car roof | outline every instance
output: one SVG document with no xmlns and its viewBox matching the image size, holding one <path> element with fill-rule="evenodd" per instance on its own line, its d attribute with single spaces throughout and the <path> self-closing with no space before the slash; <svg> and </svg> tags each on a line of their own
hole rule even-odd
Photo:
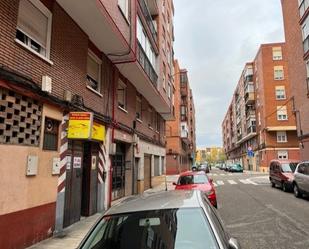
<svg viewBox="0 0 309 249">
<path fill-rule="evenodd" d="M 203 171 L 187 171 L 185 172 L 184 172 L 179 175 L 180 177 L 184 176 L 193 175 L 205 175 L 205 172 Z"/>
<path fill-rule="evenodd" d="M 117 214 L 144 211 L 164 209 L 185 208 L 193 208 L 200 207 L 199 198 L 198 200 L 199 190 L 176 190 L 178 191 L 172 190 L 174 191 L 163 191 L 155 193 L 145 193 L 141 195 L 128 197 L 121 202 L 111 207 L 104 215 L 113 215 Z"/>
<path fill-rule="evenodd" d="M 270 161 L 272 162 L 287 163 L 300 163 L 300 161 L 298 160 L 282 160 L 274 159 Z"/>
</svg>

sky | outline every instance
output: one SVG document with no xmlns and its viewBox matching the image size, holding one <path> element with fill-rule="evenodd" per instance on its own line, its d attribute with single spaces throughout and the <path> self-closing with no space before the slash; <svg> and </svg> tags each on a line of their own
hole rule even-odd
<svg viewBox="0 0 309 249">
<path fill-rule="evenodd" d="M 253 60 L 258 50 L 259 44 L 284 41 L 283 21 L 280 0 L 174 0 L 175 12 L 174 22 L 175 30 L 175 59 L 178 59 L 181 68 L 187 68 L 196 108 L 196 130 L 198 147 L 211 146 L 222 146 L 221 122 L 222 122 L 245 63 Z"/>
</svg>

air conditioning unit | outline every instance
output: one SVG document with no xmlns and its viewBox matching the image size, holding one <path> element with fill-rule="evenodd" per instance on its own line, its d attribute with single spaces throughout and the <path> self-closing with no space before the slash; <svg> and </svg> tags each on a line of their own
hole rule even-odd
<svg viewBox="0 0 309 249">
<path fill-rule="evenodd" d="M 64 90 L 64 100 L 68 102 L 71 102 L 72 100 L 72 92 L 68 90 Z"/>
<path fill-rule="evenodd" d="M 46 92 L 51 93 L 52 89 L 52 81 L 51 77 L 50 77 L 46 75 L 44 76 L 42 76 L 42 90 Z"/>
</svg>

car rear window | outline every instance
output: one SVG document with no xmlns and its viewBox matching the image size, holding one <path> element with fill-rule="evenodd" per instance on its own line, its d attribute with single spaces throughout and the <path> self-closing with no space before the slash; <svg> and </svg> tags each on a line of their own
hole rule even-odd
<svg viewBox="0 0 309 249">
<path fill-rule="evenodd" d="M 201 208 L 185 208 L 181 209 L 175 209 L 157 210 L 138 212 L 120 215 L 116 215 L 103 218 L 89 236 L 81 248 L 84 249 L 143 249 L 147 248 L 160 249 L 176 249 L 199 248 L 204 248 L 215 249 L 219 248 L 208 221 Z"/>
<path fill-rule="evenodd" d="M 282 163 L 281 166 L 283 172 L 287 173 L 291 172 L 295 172 L 295 170 L 297 166 L 297 164 L 295 163 Z"/>
<path fill-rule="evenodd" d="M 178 185 L 182 185 L 195 184 L 204 184 L 209 182 L 207 177 L 206 176 L 201 174 L 202 175 L 191 175 L 181 176 L 178 181 Z"/>
</svg>

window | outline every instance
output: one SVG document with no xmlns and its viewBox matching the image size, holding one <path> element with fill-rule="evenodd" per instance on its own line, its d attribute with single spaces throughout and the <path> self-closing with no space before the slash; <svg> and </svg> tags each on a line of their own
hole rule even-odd
<svg viewBox="0 0 309 249">
<path fill-rule="evenodd" d="M 52 16 L 51 12 L 39 1 L 29 0 L 20 0 L 19 5 L 19 10 L 17 23 L 16 40 L 21 43 L 35 53 L 49 59 L 50 55 L 51 26 Z"/>
<path fill-rule="evenodd" d="M 123 109 L 126 110 L 126 96 L 127 98 L 126 90 L 127 92 L 126 87 L 126 85 L 121 81 L 118 82 L 117 94 L 118 102 L 118 106 Z"/>
<path fill-rule="evenodd" d="M 278 158 L 279 160 L 282 159 L 280 160 L 288 159 L 288 151 L 278 151 Z"/>
<path fill-rule="evenodd" d="M 282 48 L 280 47 L 274 47 L 272 48 L 273 56 L 273 60 L 282 60 Z"/>
<path fill-rule="evenodd" d="M 148 59 L 153 67 L 156 68 L 156 60 L 157 58 L 153 48 L 149 39 L 145 32 L 141 21 L 139 17 L 137 19 L 137 38 L 142 49 L 145 53 Z"/>
<path fill-rule="evenodd" d="M 309 34 L 309 18 L 307 17 L 304 22 L 303 26 L 302 27 L 302 31 L 303 41 L 305 41 Z"/>
<path fill-rule="evenodd" d="M 160 123 L 159 120 L 160 122 L 159 115 L 158 113 L 154 111 L 153 113 L 154 119 L 154 126 L 156 131 L 159 131 L 160 127 Z"/>
<path fill-rule="evenodd" d="M 287 111 L 287 110 L 286 106 L 277 106 L 277 120 L 288 120 Z"/>
<path fill-rule="evenodd" d="M 101 63 L 102 63 L 100 59 L 90 51 L 88 52 L 87 61 L 87 85 L 92 89 L 98 92 L 100 92 L 101 88 Z"/>
<path fill-rule="evenodd" d="M 149 116 L 149 122 L 148 126 L 151 128 L 155 127 L 154 126 L 154 112 L 152 108 L 150 107 L 148 108 Z"/>
<path fill-rule="evenodd" d="M 283 80 L 284 78 L 284 73 L 283 66 L 275 66 L 274 69 L 274 79 L 277 80 Z"/>
<path fill-rule="evenodd" d="M 276 99 L 278 100 L 282 100 L 286 99 L 285 87 L 283 86 L 276 86 Z"/>
<path fill-rule="evenodd" d="M 277 131 L 277 142 L 280 143 L 286 143 L 287 141 L 287 135 L 286 131 Z"/>
<path fill-rule="evenodd" d="M 306 67 L 307 77 L 306 81 L 307 85 L 307 90 L 309 94 L 309 60 L 307 60 L 306 63 Z"/>
<path fill-rule="evenodd" d="M 120 9 L 128 21 L 129 19 L 129 0 L 118 0 L 118 5 Z"/>
<path fill-rule="evenodd" d="M 164 90 L 166 87 L 166 66 L 164 62 L 163 65 L 163 70 L 162 83 Z"/>
<path fill-rule="evenodd" d="M 168 83 L 168 87 L 167 92 L 168 98 L 171 99 L 172 95 L 171 85 L 172 84 Z"/>
<path fill-rule="evenodd" d="M 58 150 L 58 137 L 59 125 L 59 121 L 54 120 L 49 118 L 45 118 L 44 137 L 43 146 L 43 150 L 47 150 L 56 151 Z"/>
<path fill-rule="evenodd" d="M 137 94 L 136 99 L 136 118 L 140 120 L 142 120 L 142 96 L 139 94 Z"/>
</svg>

